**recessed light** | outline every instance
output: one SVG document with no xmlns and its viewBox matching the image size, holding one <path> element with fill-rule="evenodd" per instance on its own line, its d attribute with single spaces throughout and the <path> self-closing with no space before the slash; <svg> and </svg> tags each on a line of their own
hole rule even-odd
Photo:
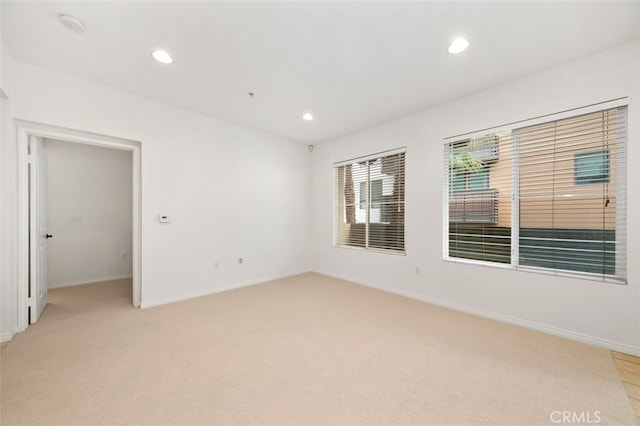
<svg viewBox="0 0 640 426">
<path fill-rule="evenodd" d="M 152 56 L 158 61 L 165 64 L 169 64 L 173 63 L 173 60 L 171 56 L 166 51 L 160 50 L 156 50 L 152 52 Z"/>
<path fill-rule="evenodd" d="M 72 16 L 64 14 L 60 14 L 59 17 L 60 22 L 67 28 L 77 33 L 83 33 L 85 30 L 85 26 L 83 22 L 76 18 Z"/>
<path fill-rule="evenodd" d="M 467 39 L 463 38 L 457 38 L 450 44 L 448 48 L 448 52 L 452 54 L 456 54 L 460 53 L 465 50 L 466 50 L 469 45 L 469 41 Z"/>
<path fill-rule="evenodd" d="M 302 115 L 302 119 L 306 121 L 312 121 L 314 118 L 312 114 L 308 112 Z"/>
</svg>

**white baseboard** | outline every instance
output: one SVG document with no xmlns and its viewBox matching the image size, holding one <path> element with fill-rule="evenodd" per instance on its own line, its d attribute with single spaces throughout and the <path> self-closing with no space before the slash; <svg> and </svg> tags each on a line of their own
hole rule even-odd
<svg viewBox="0 0 640 426">
<path fill-rule="evenodd" d="M 391 287 L 370 281 L 357 278 L 341 274 L 336 274 L 320 270 L 313 270 L 313 272 L 352 282 L 358 284 L 421 301 L 453 310 L 491 319 L 515 325 L 580 342 L 636 356 L 640 356 L 640 348 L 609 340 L 564 329 L 532 321 L 477 308 L 467 305 L 452 302 L 442 299 L 422 295 L 414 292 Z"/>
<path fill-rule="evenodd" d="M 48 289 L 52 289 L 78 285 L 91 284 L 101 282 L 132 278 L 132 274 L 131 273 L 127 274 L 115 275 L 110 276 L 85 279 L 69 281 L 58 282 L 48 283 Z"/>
<path fill-rule="evenodd" d="M 221 287 L 211 288 L 207 288 L 165 297 L 148 300 L 143 300 L 140 307 L 142 309 L 177 302 L 227 291 L 264 283 L 278 279 L 284 278 L 309 272 L 311 270 L 301 270 L 283 274 L 268 276 L 226 285 Z"/>
<path fill-rule="evenodd" d="M 15 337 L 16 333 L 7 332 L 5 333 L 1 333 L 0 336 L 0 343 L 2 343 L 10 341 Z"/>
</svg>

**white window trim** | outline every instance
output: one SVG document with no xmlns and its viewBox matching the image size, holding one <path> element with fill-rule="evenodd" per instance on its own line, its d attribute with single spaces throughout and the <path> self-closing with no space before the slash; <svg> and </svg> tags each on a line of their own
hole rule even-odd
<svg viewBox="0 0 640 426">
<path fill-rule="evenodd" d="M 354 163 L 355 162 L 361 162 L 375 159 L 379 158 L 383 156 L 390 156 L 401 153 L 406 153 L 408 148 L 402 147 L 390 150 L 377 152 L 372 154 L 360 157 L 356 157 L 342 161 L 333 163 L 333 168 L 338 167 Z"/>
</svg>

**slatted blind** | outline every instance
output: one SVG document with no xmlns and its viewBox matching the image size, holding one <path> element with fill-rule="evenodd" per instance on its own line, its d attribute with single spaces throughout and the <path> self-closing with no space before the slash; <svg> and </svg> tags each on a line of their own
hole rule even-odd
<svg viewBox="0 0 640 426">
<path fill-rule="evenodd" d="M 621 281 L 626 280 L 626 148 L 627 120 L 626 105 L 531 125 L 515 126 L 510 130 L 487 134 L 475 139 L 458 140 L 445 144 L 446 201 L 445 206 L 447 234 L 445 258 L 509 264 L 518 268 Z M 479 172 L 486 174 L 488 169 L 488 183 L 473 181 Z M 494 154 L 488 155 L 487 141 L 497 141 Z"/>
<path fill-rule="evenodd" d="M 520 160 L 519 174 L 520 210 L 519 265 L 589 273 L 625 278 L 626 264 L 626 218 L 625 214 L 626 170 L 626 107 L 620 107 L 518 129 Z"/>
<path fill-rule="evenodd" d="M 405 153 L 403 149 L 359 158 L 336 164 L 334 168 L 334 245 L 404 253 L 405 172 Z"/>
<path fill-rule="evenodd" d="M 445 179 L 448 183 L 446 191 L 448 212 L 448 257 L 509 264 L 511 260 L 511 245 L 512 171 L 513 163 L 512 138 L 510 130 L 481 135 L 478 137 L 460 140 L 447 144 L 445 151 L 446 174 Z"/>
</svg>

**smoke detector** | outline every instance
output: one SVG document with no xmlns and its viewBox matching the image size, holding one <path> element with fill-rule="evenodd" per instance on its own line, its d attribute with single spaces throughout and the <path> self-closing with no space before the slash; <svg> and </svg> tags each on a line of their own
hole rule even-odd
<svg viewBox="0 0 640 426">
<path fill-rule="evenodd" d="M 59 17 L 60 22 L 67 28 L 76 33 L 83 33 L 85 30 L 85 26 L 83 22 L 76 18 L 72 16 L 64 14 L 60 14 Z"/>
</svg>

